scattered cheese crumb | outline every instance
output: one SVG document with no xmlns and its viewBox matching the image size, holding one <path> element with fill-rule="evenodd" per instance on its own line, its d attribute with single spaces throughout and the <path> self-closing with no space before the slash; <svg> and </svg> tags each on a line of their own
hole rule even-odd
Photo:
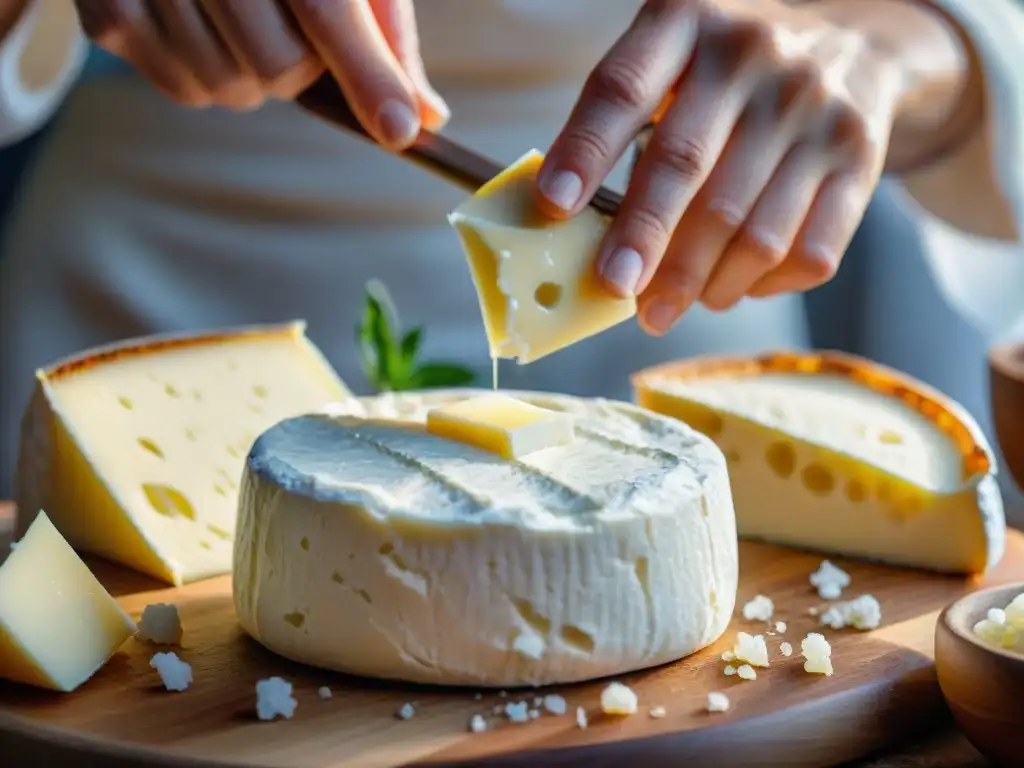
<svg viewBox="0 0 1024 768">
<path fill-rule="evenodd" d="M 742 631 L 737 633 L 737 638 L 733 650 L 734 658 L 739 661 L 748 663 L 755 666 L 769 666 L 767 646 L 763 635 L 752 636 Z"/>
<path fill-rule="evenodd" d="M 533 698 L 533 706 L 535 707 L 539 707 L 541 706 L 543 702 L 543 698 L 539 696 Z"/>
<path fill-rule="evenodd" d="M 183 632 L 177 608 L 174 604 L 157 603 L 145 606 L 138 624 L 138 632 L 136 637 L 140 640 L 162 645 L 176 645 L 180 643 Z"/>
<path fill-rule="evenodd" d="M 638 706 L 638 698 L 636 693 L 628 687 L 618 682 L 613 682 L 604 689 L 601 694 L 601 708 L 604 713 L 612 715 L 631 715 L 637 712 Z"/>
<path fill-rule="evenodd" d="M 485 731 L 487 728 L 487 723 L 483 716 L 479 714 L 474 714 L 469 721 L 469 730 L 473 733 L 479 733 Z"/>
<path fill-rule="evenodd" d="M 743 606 L 742 612 L 743 618 L 749 621 L 769 621 L 772 617 L 774 610 L 774 605 L 771 599 L 763 595 L 759 594 Z"/>
<path fill-rule="evenodd" d="M 877 599 L 870 595 L 862 595 L 849 602 L 837 603 L 828 608 L 821 618 L 822 624 L 836 630 L 851 626 L 859 630 L 869 630 L 877 628 L 881 622 L 881 608 Z"/>
<path fill-rule="evenodd" d="M 666 708 L 659 706 L 650 709 L 649 714 L 651 718 L 658 719 L 664 718 L 667 714 Z"/>
<path fill-rule="evenodd" d="M 543 638 L 536 634 L 532 633 L 520 633 L 515 638 L 513 642 L 513 650 L 523 656 L 533 659 L 539 659 L 543 656 L 546 644 Z"/>
<path fill-rule="evenodd" d="M 827 560 L 823 560 L 815 572 L 810 575 L 809 580 L 811 585 L 817 588 L 820 598 L 826 600 L 832 600 L 837 599 L 841 596 L 842 590 L 849 586 L 851 579 L 847 573 Z"/>
<path fill-rule="evenodd" d="M 736 674 L 736 667 L 732 665 L 727 665 L 723 671 L 726 676 L 732 676 Z"/>
<path fill-rule="evenodd" d="M 289 719 L 292 717 L 297 706 L 297 701 L 292 695 L 292 684 L 276 676 L 258 681 L 255 687 L 257 701 L 256 706 L 258 719 L 265 721 L 272 720 L 279 716 Z"/>
<path fill-rule="evenodd" d="M 576 714 L 576 722 L 578 727 L 582 730 L 586 730 L 588 726 L 588 720 L 586 712 L 583 707 L 577 707 Z"/>
<path fill-rule="evenodd" d="M 722 654 L 721 658 L 723 661 L 730 662 L 735 660 L 735 655 L 731 650 L 727 650 Z"/>
<path fill-rule="evenodd" d="M 499 691 L 499 697 L 504 698 L 506 698 L 508 695 L 507 691 L 503 690 Z"/>
<path fill-rule="evenodd" d="M 788 627 L 787 623 L 783 621 L 779 621 L 775 623 L 775 631 L 780 634 L 786 633 Z"/>
<path fill-rule="evenodd" d="M 552 714 L 557 715 L 564 715 L 567 711 L 567 702 L 562 696 L 554 694 L 548 694 L 543 699 L 543 705 L 546 710 Z"/>
<path fill-rule="evenodd" d="M 831 661 L 831 647 L 827 640 L 820 633 L 809 633 L 801 643 L 801 653 L 805 659 L 804 668 L 807 673 L 822 674 L 829 676 L 833 674 L 833 669 Z"/>
<path fill-rule="evenodd" d="M 479 693 L 475 693 L 473 698 L 478 701 L 482 699 L 483 698 L 483 694 L 478 692 Z"/>
<path fill-rule="evenodd" d="M 1006 624 L 1006 614 L 1004 610 L 999 608 L 991 608 L 987 613 L 987 618 L 994 623 L 1002 624 Z"/>
<path fill-rule="evenodd" d="M 172 652 L 157 653 L 150 659 L 150 666 L 157 671 L 166 690 L 173 691 L 185 691 L 193 679 L 190 665 L 180 660 L 176 654 Z"/>
<path fill-rule="evenodd" d="M 332 698 L 332 692 L 330 688 L 326 686 L 321 686 L 318 690 L 318 694 L 319 698 L 323 700 L 327 700 Z"/>
<path fill-rule="evenodd" d="M 977 622 L 973 628 L 973 632 L 981 639 L 988 644 L 1004 650 L 1008 650 L 1024 654 L 1024 592 L 1012 600 L 1004 610 L 996 607 L 989 610 L 985 618 Z"/>
<path fill-rule="evenodd" d="M 754 680 L 757 676 L 756 670 L 748 664 L 742 664 L 737 670 L 737 676 L 745 680 Z"/>
<path fill-rule="evenodd" d="M 539 710 L 535 709 L 530 709 L 528 713 L 530 719 L 538 719 L 541 714 Z"/>
<path fill-rule="evenodd" d="M 818 616 L 819 612 L 819 608 L 815 607 L 810 607 L 807 612 L 809 616 L 815 617 Z"/>
<path fill-rule="evenodd" d="M 505 709 L 504 705 L 497 704 L 492 709 L 492 713 L 495 715 L 499 715 L 503 713 Z"/>
<path fill-rule="evenodd" d="M 782 642 L 780 645 L 780 651 L 784 657 L 791 657 L 793 650 L 792 645 L 788 642 Z"/>
<path fill-rule="evenodd" d="M 528 702 L 523 701 L 519 702 L 510 702 L 505 705 L 504 710 L 505 715 L 511 722 L 520 723 L 528 722 L 529 718 Z"/>
<path fill-rule="evenodd" d="M 396 717 L 403 720 L 410 720 L 415 714 L 415 709 L 412 703 L 406 702 L 396 713 Z"/>
<path fill-rule="evenodd" d="M 719 712 L 724 712 L 729 709 L 730 703 L 728 698 L 724 693 L 718 692 L 709 692 L 707 698 L 707 711 L 712 713 Z"/>
</svg>

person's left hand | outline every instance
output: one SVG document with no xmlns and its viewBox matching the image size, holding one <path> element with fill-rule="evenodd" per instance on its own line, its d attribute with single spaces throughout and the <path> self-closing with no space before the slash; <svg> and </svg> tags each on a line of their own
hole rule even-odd
<svg viewBox="0 0 1024 768">
<path fill-rule="evenodd" d="M 551 148 L 538 178 L 538 202 L 548 215 L 565 219 L 583 208 L 642 127 L 654 118 L 658 122 L 632 176 L 622 207 L 610 227 L 595 266 L 609 289 L 620 295 L 638 295 L 640 323 L 650 333 L 664 334 L 696 300 L 713 310 L 727 310 L 743 298 L 810 289 L 831 278 L 868 205 L 882 170 L 900 88 L 900 73 L 857 32 L 834 27 L 816 15 L 813 5 L 798 10 L 775 0 L 650 0 L 592 73 L 568 121 Z"/>
</svg>

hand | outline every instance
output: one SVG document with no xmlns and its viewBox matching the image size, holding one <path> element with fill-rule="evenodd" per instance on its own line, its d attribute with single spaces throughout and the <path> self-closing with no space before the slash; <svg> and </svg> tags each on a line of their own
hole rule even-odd
<svg viewBox="0 0 1024 768">
<path fill-rule="evenodd" d="M 198 107 L 217 105 L 243 111 L 259 107 L 269 98 L 293 99 L 328 69 L 333 74 L 363 125 L 381 144 L 398 150 L 412 142 L 423 125 L 435 130 L 448 119 L 448 107 L 428 82 L 420 55 L 412 0 L 158 0 L 75 0 L 85 33 L 101 47 L 129 61 L 159 89 L 182 104 Z"/>
<path fill-rule="evenodd" d="M 647 147 L 640 157 L 620 211 L 610 228 L 595 265 L 609 289 L 620 295 L 637 294 L 641 324 L 650 333 L 664 334 L 696 300 L 713 310 L 727 310 L 744 297 L 810 289 L 833 276 L 869 202 L 881 172 L 898 99 L 900 77 L 895 67 L 873 50 L 862 35 L 830 25 L 808 8 L 795 9 L 774 0 L 651 0 L 592 73 L 568 121 L 551 148 L 538 178 L 538 202 L 549 215 L 564 218 L 581 209 L 652 114 L 662 112 Z"/>
</svg>

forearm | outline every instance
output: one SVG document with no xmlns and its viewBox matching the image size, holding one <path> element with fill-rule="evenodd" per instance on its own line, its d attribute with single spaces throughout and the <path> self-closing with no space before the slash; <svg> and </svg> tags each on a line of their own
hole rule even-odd
<svg viewBox="0 0 1024 768">
<path fill-rule="evenodd" d="M 813 6 L 815 12 L 844 27 L 860 29 L 881 54 L 891 57 L 902 73 L 902 87 L 887 160 L 887 169 L 893 171 L 910 170 L 937 159 L 946 153 L 957 149 L 980 123 L 983 111 L 984 90 L 979 66 L 967 36 L 939 9 L 926 0 L 808 0 L 797 4 Z"/>
</svg>

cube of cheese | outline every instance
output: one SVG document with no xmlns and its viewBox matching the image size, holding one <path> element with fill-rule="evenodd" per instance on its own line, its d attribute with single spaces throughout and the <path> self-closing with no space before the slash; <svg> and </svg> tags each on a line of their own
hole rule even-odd
<svg viewBox="0 0 1024 768">
<path fill-rule="evenodd" d="M 590 207 L 569 220 L 557 221 L 543 217 L 533 205 L 533 185 L 544 156 L 534 149 L 518 160 L 451 213 L 449 218 L 462 240 L 478 295 L 492 358 L 516 358 L 519 363 L 529 363 L 636 315 L 636 298 L 619 298 L 600 285 L 593 270 L 597 251 L 607 227 L 607 219 Z"/>
<path fill-rule="evenodd" d="M 44 513 L 39 513 L 18 546 L 0 567 L 0 677 L 39 687 L 68 692 L 75 690 L 92 676 L 136 630 L 135 624 L 97 580 Z"/>
<path fill-rule="evenodd" d="M 432 409 L 427 413 L 427 430 L 435 435 L 478 447 L 510 460 L 547 448 L 568 445 L 574 441 L 573 421 L 569 414 L 545 409 L 502 394 L 493 394 L 475 397 Z"/>
<path fill-rule="evenodd" d="M 304 332 L 304 324 L 298 323 L 136 340 L 84 353 L 38 373 L 38 384 L 24 421 L 18 476 L 19 531 L 24 532 L 36 510 L 45 509 L 57 528 L 77 550 L 94 553 L 175 585 L 230 572 L 237 503 L 237 489 L 247 452 L 258 434 L 282 419 L 312 411 L 350 394 Z"/>
</svg>

